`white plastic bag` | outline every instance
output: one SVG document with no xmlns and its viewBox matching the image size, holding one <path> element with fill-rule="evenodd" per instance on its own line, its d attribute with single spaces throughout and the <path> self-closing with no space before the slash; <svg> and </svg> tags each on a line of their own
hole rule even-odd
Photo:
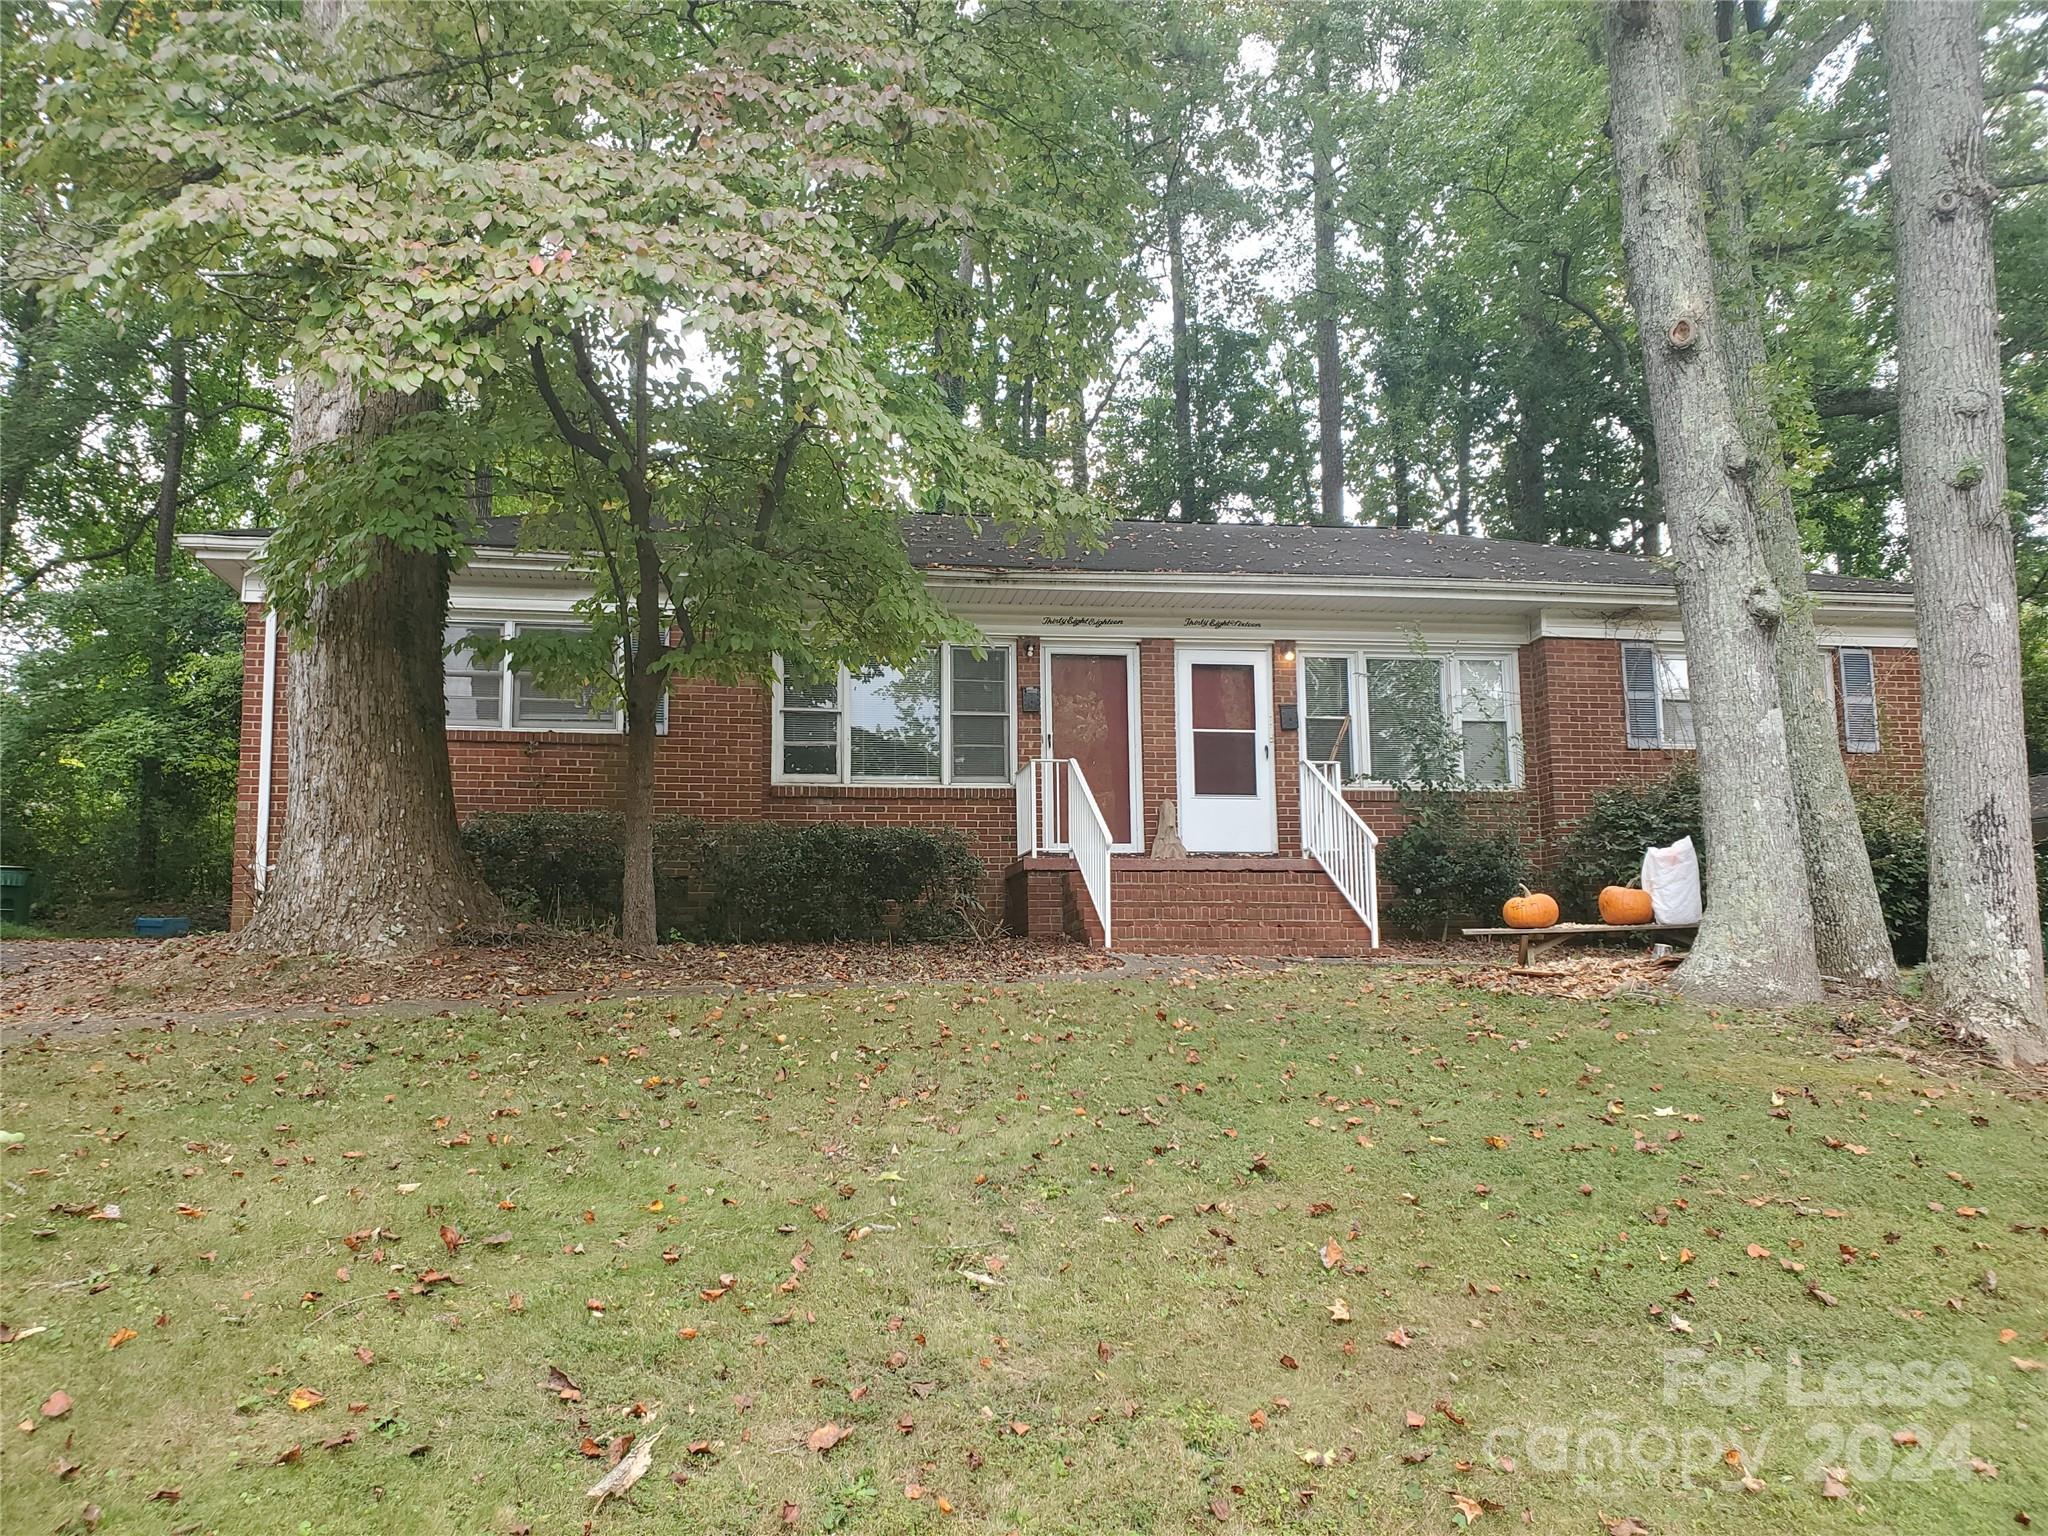
<svg viewBox="0 0 2048 1536">
<path fill-rule="evenodd" d="M 1640 885 L 1651 896 L 1654 919 L 1661 924 L 1697 924 L 1701 919 L 1703 908 L 1697 852 L 1689 835 L 1670 846 L 1646 850 L 1641 866 Z"/>
</svg>

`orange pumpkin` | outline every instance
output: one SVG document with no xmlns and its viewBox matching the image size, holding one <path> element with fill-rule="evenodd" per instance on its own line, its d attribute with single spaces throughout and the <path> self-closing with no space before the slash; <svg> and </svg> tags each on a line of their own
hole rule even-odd
<svg viewBox="0 0 2048 1536">
<path fill-rule="evenodd" d="M 1637 887 L 1625 886 L 1606 886 L 1598 896 L 1598 909 L 1603 922 L 1613 925 L 1647 924 L 1653 921 L 1653 905 L 1649 893 Z"/>
<path fill-rule="evenodd" d="M 1559 905 L 1551 895 L 1531 892 L 1525 885 L 1519 895 L 1508 899 L 1502 909 L 1503 920 L 1508 926 L 1518 928 L 1542 928 L 1554 925 L 1559 919 Z"/>
</svg>

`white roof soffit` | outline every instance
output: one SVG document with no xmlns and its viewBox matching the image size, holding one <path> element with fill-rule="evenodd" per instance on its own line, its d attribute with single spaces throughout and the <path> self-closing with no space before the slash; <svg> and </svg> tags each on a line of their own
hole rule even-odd
<svg viewBox="0 0 2048 1536">
<path fill-rule="evenodd" d="M 1219 575 L 1190 573 L 1002 572 L 935 569 L 924 573 L 934 592 L 967 614 L 1007 615 L 1040 612 L 1165 611 L 1199 603 L 1203 612 L 1221 608 L 1281 615 L 1338 613 L 1362 601 L 1422 609 L 1448 601 L 1469 612 L 1480 609 L 1529 614 L 1548 609 L 1542 633 L 1585 633 L 1585 627 L 1610 621 L 1617 610 L 1643 610 L 1675 617 L 1675 594 L 1669 586 L 1450 580 L 1436 577 L 1390 578 Z M 458 584 L 581 586 L 567 571 L 571 559 L 556 551 L 477 548 L 457 575 Z M 181 534 L 179 544 L 250 603 L 265 598 L 258 562 L 266 536 L 253 533 Z M 1816 593 L 1818 616 L 1824 626 L 1866 622 L 1899 631 L 1909 644 L 1913 621 L 1912 595 L 1900 593 Z"/>
</svg>

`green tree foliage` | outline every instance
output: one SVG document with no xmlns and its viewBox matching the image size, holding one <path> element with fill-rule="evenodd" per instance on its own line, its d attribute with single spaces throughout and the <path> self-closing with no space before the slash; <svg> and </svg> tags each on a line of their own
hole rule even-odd
<svg viewBox="0 0 2048 1536">
<path fill-rule="evenodd" d="M 1658 551 L 1662 518 L 1620 254 L 1596 9 L 1572 0 L 1351 0 L 1309 7 L 1258 0 L 1006 0 L 883 8 L 853 0 L 667 8 L 645 0 L 371 8 L 371 26 L 339 53 L 314 46 L 294 9 L 27 3 L 9 12 L 0 224 L 10 250 L 0 451 L 0 600 L 53 646 L 68 620 L 24 607 L 45 586 L 68 591 L 148 569 L 173 336 L 185 338 L 192 407 L 178 526 L 284 520 L 272 574 L 289 612 L 383 537 L 460 559 L 478 511 L 528 515 L 530 543 L 588 554 L 596 536 L 631 531 L 618 445 L 634 438 L 627 362 L 637 326 L 651 325 L 645 463 L 659 614 L 683 642 L 647 659 L 663 674 L 760 678 L 777 652 L 822 663 L 905 657 L 947 629 L 903 564 L 888 525 L 905 505 L 987 516 L 1028 537 L 1086 525 L 1085 495 L 1140 517 L 1302 519 L 1317 515 L 1318 322 L 1336 326 L 1348 516 L 1370 523 Z M 1885 69 L 1856 14 L 1795 0 L 1726 7 L 1729 110 L 1742 131 L 1775 394 L 1808 555 L 1851 574 L 1900 575 Z M 2048 565 L 2048 167 L 2042 91 L 2048 35 L 2024 0 L 1985 6 L 2013 513 L 2021 533 L 2034 766 L 2048 769 Z M 370 456 L 309 463 L 256 510 L 282 428 L 264 383 L 293 366 L 435 399 Z M 626 697 L 642 588 L 635 559 L 589 556 L 591 641 L 526 641 L 542 669 Z M 1317 278 L 1313 182 L 1319 150 L 1331 164 L 1332 264 Z M 152 691 L 166 709 L 172 651 L 157 637 Z M 559 416 L 536 389 L 536 354 L 557 388 Z"/>
<path fill-rule="evenodd" d="M 31 868 L 39 901 L 59 910 L 116 901 L 186 904 L 216 918 L 225 912 L 241 700 L 241 606 L 212 578 L 189 574 L 164 588 L 145 570 L 111 574 L 42 596 L 15 614 L 26 649 L 13 659 L 0 690 L 0 761 L 4 761 L 6 815 L 0 819 L 0 861 Z M 139 811 L 138 776 L 145 761 L 160 764 L 161 843 L 153 889 L 135 884 Z M 172 658 L 160 681 L 152 676 L 150 656 L 161 645 Z"/>
</svg>

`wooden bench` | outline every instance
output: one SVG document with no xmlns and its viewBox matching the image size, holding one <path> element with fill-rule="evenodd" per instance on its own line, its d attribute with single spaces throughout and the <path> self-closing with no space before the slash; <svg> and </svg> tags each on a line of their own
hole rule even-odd
<svg viewBox="0 0 2048 1536">
<path fill-rule="evenodd" d="M 1466 928 L 1461 931 L 1465 936 L 1478 937 L 1508 936 L 1517 939 L 1519 951 L 1518 963 L 1526 968 L 1537 958 L 1553 949 L 1588 936 L 1671 932 L 1689 934 L 1696 932 L 1698 924 L 1615 924 L 1566 922 L 1540 928 L 1489 927 Z"/>
</svg>

